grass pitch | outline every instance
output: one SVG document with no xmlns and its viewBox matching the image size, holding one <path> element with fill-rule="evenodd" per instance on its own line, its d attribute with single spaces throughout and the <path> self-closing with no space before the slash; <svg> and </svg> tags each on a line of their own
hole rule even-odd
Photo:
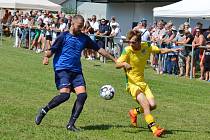
<svg viewBox="0 0 210 140">
<path fill-rule="evenodd" d="M 4 38 L 3 42 L 3 46 L 0 46 L 0 124 L 0 139 L 9 140 L 25 140 L 52 139 L 91 140 L 144 140 L 155 139 L 149 131 L 145 122 L 140 114 L 138 121 L 139 128 L 130 127 L 128 115 L 128 110 L 132 107 L 137 107 L 137 104 L 132 100 L 131 96 L 125 93 L 125 78 L 122 70 L 116 70 L 113 63 L 109 62 L 105 64 L 98 61 L 92 61 L 82 60 L 84 73 L 87 85 L 88 99 L 81 115 L 76 124 L 77 128 L 78 127 L 84 130 L 78 133 L 74 133 L 66 131 L 65 126 L 68 121 L 74 101 L 77 97 L 72 93 L 70 100 L 51 111 L 47 115 L 40 126 L 35 126 L 34 119 L 39 107 L 43 106 L 53 97 L 57 94 L 55 86 L 52 65 L 45 66 L 41 64 L 42 56 L 31 51 L 23 49 L 13 48 L 12 40 L 8 38 Z M 151 68 L 146 68 L 145 77 L 152 90 L 157 102 L 157 109 L 152 113 L 156 119 L 157 123 L 168 130 L 163 139 L 176 140 L 205 140 L 210 139 L 210 112 L 210 83 L 197 80 L 192 80 L 165 75 L 157 75 Z M 99 97 L 99 88 L 105 84 L 110 84 L 115 88 L 116 92 L 115 96 L 111 101 L 106 101 Z"/>
</svg>

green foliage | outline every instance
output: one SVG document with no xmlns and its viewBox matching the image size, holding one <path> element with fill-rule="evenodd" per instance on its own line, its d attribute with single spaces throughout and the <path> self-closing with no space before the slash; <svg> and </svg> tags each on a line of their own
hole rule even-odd
<svg viewBox="0 0 210 140">
<path fill-rule="evenodd" d="M 10 37 L 3 40 L 3 46 L 0 46 L 0 106 L 0 134 L 1 140 L 8 140 L 41 139 L 45 140 L 50 139 L 95 140 L 144 140 L 155 139 L 147 128 L 145 121 L 139 116 L 138 123 L 141 128 L 133 128 L 129 126 L 128 110 L 132 107 L 137 107 L 136 103 L 129 95 L 125 93 L 125 78 L 122 70 L 115 69 L 113 63 L 109 62 L 105 64 L 98 61 L 92 61 L 82 60 L 85 78 L 87 83 L 88 99 L 81 115 L 77 122 L 76 126 L 85 130 L 78 133 L 74 133 L 66 131 L 65 126 L 68 121 L 73 104 L 76 96 L 72 93 L 70 100 L 51 111 L 47 115 L 40 126 L 35 126 L 34 119 L 38 109 L 43 106 L 53 97 L 57 94 L 54 83 L 54 76 L 51 64 L 47 66 L 42 65 L 41 61 L 42 56 L 31 51 L 12 47 L 13 45 Z M 157 75 L 151 68 L 146 68 L 145 77 L 152 90 L 157 102 L 157 109 L 153 112 L 158 124 L 167 129 L 165 139 L 176 140 L 203 140 L 210 139 L 210 132 L 209 128 L 210 120 L 210 97 L 210 84 L 206 82 L 197 80 L 192 80 L 165 75 Z M 104 100 L 99 97 L 99 88 L 105 84 L 110 84 L 115 87 L 116 93 L 115 97 L 109 101 Z"/>
</svg>

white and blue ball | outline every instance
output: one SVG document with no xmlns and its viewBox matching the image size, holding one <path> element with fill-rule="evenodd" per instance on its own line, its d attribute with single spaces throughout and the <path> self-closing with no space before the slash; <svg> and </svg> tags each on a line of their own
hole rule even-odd
<svg viewBox="0 0 210 140">
<path fill-rule="evenodd" d="M 110 100 L 114 97 L 115 91 L 115 89 L 110 85 L 105 85 L 101 87 L 100 90 L 100 96 L 106 100 Z"/>
</svg>

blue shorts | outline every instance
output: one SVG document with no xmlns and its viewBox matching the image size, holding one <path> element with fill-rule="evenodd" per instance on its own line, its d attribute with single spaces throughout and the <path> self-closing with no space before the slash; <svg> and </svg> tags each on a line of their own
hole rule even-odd
<svg viewBox="0 0 210 140">
<path fill-rule="evenodd" d="M 82 73 L 78 73 L 72 72 L 68 70 L 57 70 L 59 71 L 55 71 L 55 81 L 56 87 L 58 90 L 64 88 L 70 88 L 72 92 L 73 90 L 74 92 L 74 88 L 80 86 L 84 86 L 86 85 L 85 82 L 84 78 Z"/>
</svg>

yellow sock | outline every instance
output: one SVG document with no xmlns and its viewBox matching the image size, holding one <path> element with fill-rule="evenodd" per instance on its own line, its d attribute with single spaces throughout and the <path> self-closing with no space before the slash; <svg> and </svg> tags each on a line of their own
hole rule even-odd
<svg viewBox="0 0 210 140">
<path fill-rule="evenodd" d="M 135 107 L 133 110 L 133 112 L 136 116 L 138 113 Z"/>
<path fill-rule="evenodd" d="M 145 120 L 147 123 L 149 127 L 152 131 L 154 133 L 157 129 L 157 125 L 156 127 L 155 121 L 152 115 L 150 114 L 149 114 L 145 116 Z"/>
</svg>

